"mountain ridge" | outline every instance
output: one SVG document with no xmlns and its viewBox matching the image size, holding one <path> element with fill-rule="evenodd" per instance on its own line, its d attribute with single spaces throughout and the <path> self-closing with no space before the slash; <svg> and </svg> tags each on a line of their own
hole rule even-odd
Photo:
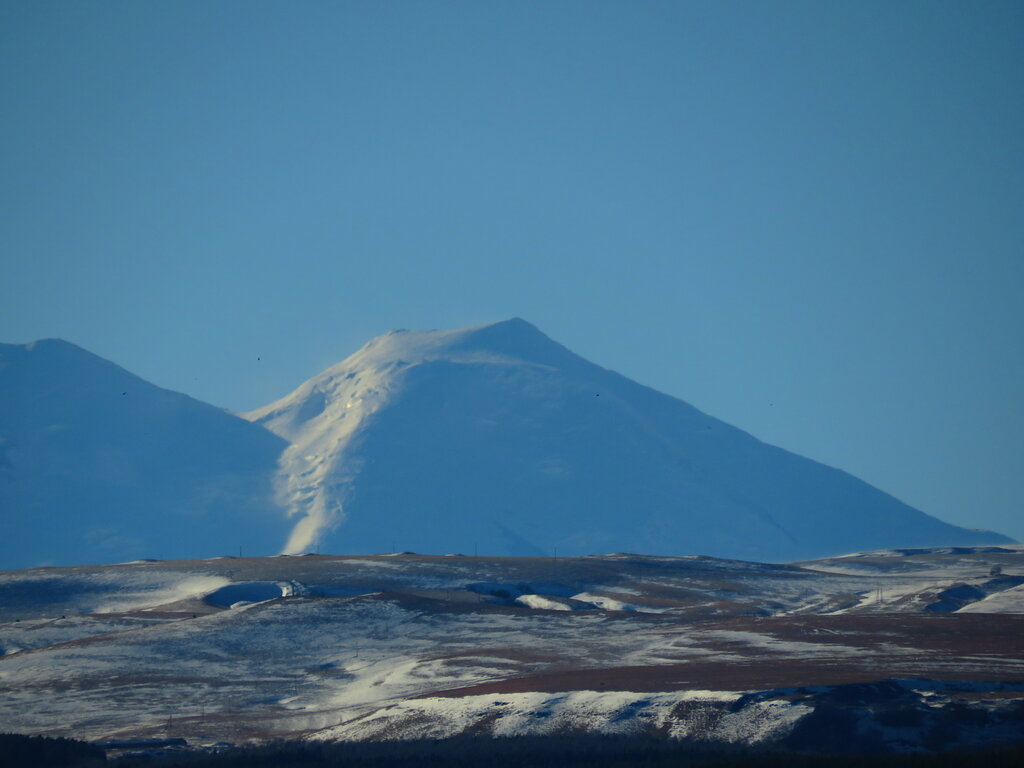
<svg viewBox="0 0 1024 768">
<path fill-rule="evenodd" d="M 222 409 L 154 385 L 71 342 L 51 339 L 22 344 L 0 344 L 0 509 L 4 510 L 6 534 L 0 541 L 0 568 L 121 561 L 146 557 L 227 554 L 241 547 L 253 553 L 276 553 L 288 529 L 287 518 L 274 501 L 272 479 L 284 440 Z"/>
<path fill-rule="evenodd" d="M 844 472 L 770 445 L 680 400 L 587 361 L 520 318 L 465 329 L 388 332 L 263 408 L 236 415 L 181 394 L 162 389 L 70 342 L 58 339 L 0 345 L 0 499 L 10 534 L 0 549 L 0 567 L 121 561 L 153 556 L 191 557 L 244 551 L 267 554 L 324 548 L 353 554 L 405 550 L 513 555 L 588 554 L 627 550 L 659 555 L 688 553 L 766 561 L 786 561 L 881 548 L 1004 543 L 1008 537 L 946 525 Z"/>
<path fill-rule="evenodd" d="M 453 331 L 393 331 L 371 340 L 353 355 L 317 374 L 284 398 L 243 415 L 292 442 L 281 458 L 280 498 L 300 520 L 285 551 L 298 552 L 323 544 L 351 552 L 386 551 L 393 536 L 373 532 L 371 524 L 402 537 L 404 549 L 434 552 L 485 545 L 493 554 L 587 553 L 627 549 L 658 554 L 687 552 L 765 560 L 785 560 L 914 542 L 924 545 L 1010 541 L 1002 536 L 948 526 L 843 472 L 770 445 L 679 400 L 582 359 L 520 318 Z M 410 510 L 421 509 L 429 525 Z"/>
</svg>

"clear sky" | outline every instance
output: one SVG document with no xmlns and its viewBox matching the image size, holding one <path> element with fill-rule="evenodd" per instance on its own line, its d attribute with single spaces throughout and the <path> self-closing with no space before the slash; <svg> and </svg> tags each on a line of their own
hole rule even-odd
<svg viewBox="0 0 1024 768">
<path fill-rule="evenodd" d="M 962 525 L 992 528 L 1024 540 L 1024 2 L 627 1 L 187 2 L 0 0 L 0 341 L 64 337 L 162 386 L 238 411 L 268 402 L 390 328 L 454 328 L 521 316 L 592 361 L 674 395 L 769 442 L 851 472 L 929 513 Z"/>
</svg>

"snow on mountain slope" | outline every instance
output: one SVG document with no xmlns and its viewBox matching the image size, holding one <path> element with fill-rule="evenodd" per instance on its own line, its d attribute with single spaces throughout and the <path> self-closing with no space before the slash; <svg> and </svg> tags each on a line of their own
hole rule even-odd
<svg viewBox="0 0 1024 768">
<path fill-rule="evenodd" d="M 516 555 L 581 554 L 626 550 L 654 554 L 694 553 L 778 561 L 878 548 L 1007 542 L 1004 536 L 946 525 L 845 473 L 768 445 L 682 402 L 585 361 L 519 318 L 492 325 L 455 331 L 393 332 L 373 340 L 357 353 L 313 378 L 281 400 L 244 415 L 292 443 L 282 456 L 278 487 L 297 523 L 285 551 L 298 552 L 319 546 L 343 552 L 380 552 L 395 548 L 437 553 L 458 551 Z"/>
<path fill-rule="evenodd" d="M 46 340 L 24 345 L 0 344 L 0 499 L 4 528 L 0 541 L 0 568 L 131 560 L 142 557 L 182 557 L 237 553 L 240 546 L 251 555 L 278 552 L 290 528 L 282 509 L 274 502 L 272 483 L 277 458 L 286 444 L 278 437 L 231 414 L 178 393 L 163 390 L 66 341 Z"/>
</svg>

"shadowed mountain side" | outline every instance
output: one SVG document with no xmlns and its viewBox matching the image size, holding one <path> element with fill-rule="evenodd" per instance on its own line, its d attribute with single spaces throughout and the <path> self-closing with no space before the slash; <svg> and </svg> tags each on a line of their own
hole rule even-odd
<svg viewBox="0 0 1024 768">
<path fill-rule="evenodd" d="M 249 554 L 271 554 L 281 549 L 290 526 L 281 508 L 273 501 L 272 480 L 277 458 L 286 445 L 280 438 L 225 411 L 153 385 L 72 344 L 57 340 L 47 340 L 25 345 L 0 344 L 0 507 L 4 512 L 4 536 L 0 538 L 0 568 L 121 561 L 143 557 L 187 558 L 237 553 L 240 545 Z"/>
<path fill-rule="evenodd" d="M 432 553 L 459 551 L 514 555 L 630 551 L 658 554 L 696 553 L 763 560 L 806 558 L 863 549 L 1009 541 L 998 534 L 972 531 L 945 524 L 842 472 L 766 444 L 682 402 L 585 361 L 518 319 L 476 329 L 441 332 L 397 332 L 375 339 L 350 358 L 303 385 L 290 396 L 248 415 L 293 441 L 281 483 L 291 491 L 293 508 L 316 522 L 320 543 L 337 552 L 380 552 L 392 548 Z"/>
</svg>

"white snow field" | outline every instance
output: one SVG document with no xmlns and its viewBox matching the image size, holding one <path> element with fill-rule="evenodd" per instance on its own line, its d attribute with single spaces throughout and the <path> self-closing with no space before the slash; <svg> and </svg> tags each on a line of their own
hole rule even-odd
<svg viewBox="0 0 1024 768">
<path fill-rule="evenodd" d="M 395 331 L 372 340 L 355 354 L 304 383 L 289 396 L 243 415 L 290 442 L 281 459 L 279 491 L 297 521 L 285 551 L 293 553 L 322 549 L 366 553 L 402 549 L 439 554 L 456 551 L 498 555 L 580 555 L 618 550 L 670 555 L 690 553 L 776 562 L 874 548 L 1010 542 L 1004 536 L 947 525 L 840 471 L 773 447 L 686 404 L 582 359 L 519 318 L 486 326 L 452 331 Z"/>
<path fill-rule="evenodd" d="M 0 572 L 0 730 L 101 740 L 164 737 L 186 738 L 192 744 L 277 738 L 345 740 L 448 737 L 468 732 L 504 735 L 598 732 L 755 744 L 789 739 L 824 701 L 850 702 L 876 696 L 858 718 L 897 704 L 928 716 L 948 705 L 977 709 L 957 737 L 965 744 L 1005 735 L 1016 707 L 1024 711 L 1024 624 L 1018 595 L 1024 580 L 1024 546 L 873 552 L 787 566 L 700 557 L 597 556 L 573 558 L 488 558 L 403 555 L 228 558 Z M 909 749 L 923 736 L 900 732 Z M 987 602 L 1000 612 L 971 614 Z"/>
</svg>

